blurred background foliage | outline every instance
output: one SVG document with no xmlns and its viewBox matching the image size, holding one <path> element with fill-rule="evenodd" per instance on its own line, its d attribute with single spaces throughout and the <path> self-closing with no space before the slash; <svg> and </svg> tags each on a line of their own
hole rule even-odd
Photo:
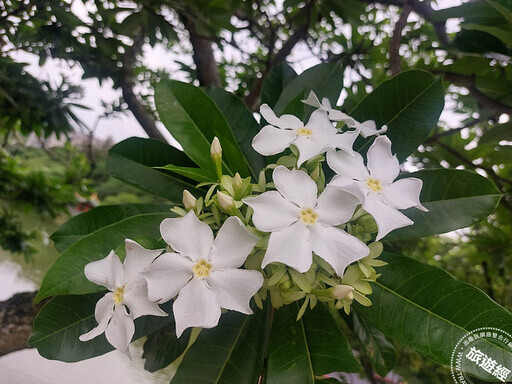
<svg viewBox="0 0 512 384">
<path fill-rule="evenodd" d="M 457 233 L 397 244 L 405 254 L 444 268 L 461 279 L 477 286 L 508 309 L 512 309 L 512 194 L 512 70 L 509 64 L 512 51 L 512 1 L 479 0 L 453 6 L 445 2 L 407 0 L 287 0 L 283 1 L 155 0 L 142 1 L 70 0 L 5 0 L 0 2 L 0 232 L 0 247 L 30 257 L 35 250 L 30 241 L 43 235 L 38 230 L 26 230 L 22 219 L 30 209 L 44 219 L 56 221 L 99 204 L 152 202 L 154 198 L 143 195 L 109 176 L 105 168 L 106 151 L 112 143 L 94 140 L 97 122 L 124 113 L 132 113 L 149 137 L 166 141 L 157 124 L 152 85 L 164 77 L 184 79 L 202 86 L 222 87 L 238 95 L 252 111 L 258 111 L 264 78 L 279 65 L 282 71 L 273 71 L 277 82 L 296 75 L 292 67 L 300 61 L 339 63 L 344 69 L 345 86 L 340 105 L 342 110 L 350 112 L 364 96 L 389 77 L 407 69 L 422 69 L 443 77 L 446 91 L 446 112 L 431 136 L 404 165 L 406 170 L 445 167 L 470 169 L 486 175 L 500 188 L 504 196 L 496 213 L 487 220 Z M 40 67 L 48 60 L 59 60 L 82 69 L 82 79 L 110 80 L 121 97 L 112 103 L 104 102 L 95 126 L 88 126 L 80 118 L 83 94 L 80 84 L 63 77 L 59 85 L 31 76 L 16 58 L 19 52 L 37 55 Z M 412 353 L 400 350 L 397 371 L 412 382 L 436 383 L 447 382 L 447 372 L 429 375 L 435 365 Z M 143 61 L 157 47 L 170 54 L 177 71 L 149 69 Z"/>
</svg>

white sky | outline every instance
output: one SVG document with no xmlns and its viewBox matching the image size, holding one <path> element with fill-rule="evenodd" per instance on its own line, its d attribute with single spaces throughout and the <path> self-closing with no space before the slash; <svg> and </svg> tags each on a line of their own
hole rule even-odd
<svg viewBox="0 0 512 384">
<path fill-rule="evenodd" d="M 90 108 L 90 110 L 76 109 L 77 116 L 91 127 L 95 124 L 97 117 L 102 114 L 101 100 L 108 102 L 119 98 L 120 91 L 113 89 L 111 81 L 104 81 L 102 85 L 95 79 L 81 80 L 82 70 L 78 64 L 71 68 L 65 61 L 48 59 L 43 67 L 39 67 L 37 56 L 22 52 L 13 55 L 15 60 L 28 63 L 27 71 L 39 79 L 49 80 L 52 85 L 59 84 L 63 74 L 73 83 L 80 84 L 84 91 L 84 98 L 79 102 Z M 131 113 L 113 118 L 101 120 L 95 132 L 96 137 L 101 138 L 112 137 L 116 142 L 132 136 L 147 137 L 147 136 Z M 144 49 L 144 64 L 152 69 L 164 68 L 173 74 L 173 79 L 184 79 L 183 73 L 180 74 L 174 61 L 178 60 L 191 63 L 191 56 L 177 55 L 167 51 L 160 47 L 151 48 L 147 45 Z M 295 70 L 299 73 L 319 62 L 310 52 L 304 43 L 298 43 L 289 57 Z M 460 0 L 438 0 L 436 8 L 441 9 L 458 5 L 464 1 Z M 85 10 L 79 1 L 73 1 L 73 10 L 78 14 L 85 14 Z M 458 31 L 458 21 L 451 19 L 447 26 L 448 32 Z M 453 121 L 458 118 L 446 108 L 441 118 Z M 166 128 L 160 129 L 170 141 L 175 143 Z M 238 54 L 233 50 L 228 50 L 227 54 Z"/>
</svg>

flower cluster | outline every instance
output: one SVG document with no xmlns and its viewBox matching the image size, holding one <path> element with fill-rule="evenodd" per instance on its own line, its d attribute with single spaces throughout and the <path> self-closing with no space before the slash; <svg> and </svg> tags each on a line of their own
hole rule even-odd
<svg viewBox="0 0 512 384">
<path fill-rule="evenodd" d="M 379 240 L 395 229 L 414 223 L 400 211 L 411 207 L 426 210 L 418 199 L 423 181 L 413 178 L 398 178 L 400 169 L 389 138 L 381 135 L 388 129 L 384 126 L 378 130 L 374 121 L 360 122 L 331 106 L 327 99 L 320 101 L 312 91 L 303 103 L 316 108 L 305 124 L 295 116 L 285 114 L 278 117 L 269 106 L 263 105 L 260 110 L 262 118 L 268 123 L 253 139 L 253 148 L 262 155 L 274 155 L 284 152 L 277 162 L 262 169 L 257 183 L 236 173 L 233 177 L 222 173 L 222 147 L 217 139 L 212 142 L 211 155 L 218 181 L 202 184 L 198 187 L 210 186 L 205 196 L 197 198 L 185 190 L 183 194 L 183 206 L 171 209 L 178 217 L 166 219 L 160 225 L 161 236 L 168 246 L 166 250 L 148 250 L 131 240 L 126 239 L 126 257 L 123 265 L 113 251 L 104 259 L 87 264 L 85 274 L 89 280 L 111 290 L 97 304 L 95 314 L 98 326 L 79 338 L 89 340 L 104 332 L 109 342 L 120 351 L 129 354 L 128 346 L 134 334 L 134 319 L 145 315 L 166 316 L 158 305 L 173 300 L 173 311 L 178 338 L 189 327 L 211 328 L 217 326 L 223 309 L 249 314 L 253 312 L 251 298 L 260 309 L 266 299 L 275 308 L 302 300 L 299 319 L 308 307 L 313 308 L 320 301 L 349 313 L 353 299 L 366 306 L 373 304 L 367 296 L 372 293 L 371 283 L 378 278 L 375 268 L 384 265 L 378 258 L 383 248 Z M 359 137 L 377 136 L 364 157 L 353 150 L 354 141 Z M 335 175 L 327 184 L 323 164 L 325 160 Z"/>
</svg>

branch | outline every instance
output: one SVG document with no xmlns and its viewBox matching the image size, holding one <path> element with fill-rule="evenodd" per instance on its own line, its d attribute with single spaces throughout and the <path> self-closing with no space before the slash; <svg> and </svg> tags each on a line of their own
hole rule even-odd
<svg viewBox="0 0 512 384">
<path fill-rule="evenodd" d="M 126 52 L 123 59 L 123 66 L 119 80 L 121 87 L 124 101 L 127 103 L 128 107 L 149 137 L 165 142 L 168 142 L 157 127 L 153 118 L 141 101 L 135 94 L 133 88 L 135 87 L 134 70 L 137 54 L 141 51 L 144 41 L 144 37 L 142 28 L 139 28 L 139 32 L 134 39 L 132 46 Z"/>
<path fill-rule="evenodd" d="M 309 15 L 313 2 L 311 1 L 302 9 L 307 13 L 306 22 L 295 30 L 294 32 L 283 45 L 277 54 L 270 60 L 260 78 L 256 79 L 249 94 L 245 98 L 245 103 L 249 109 L 253 110 L 253 111 L 257 109 L 260 102 L 260 96 L 264 80 L 272 68 L 283 62 L 293 49 L 296 44 L 307 37 L 309 26 Z M 268 55 L 272 55 L 271 51 Z"/>
<path fill-rule="evenodd" d="M 478 104 L 492 111 L 496 114 L 506 114 L 512 116 L 512 107 L 502 104 L 499 100 L 493 99 L 488 96 L 476 88 L 475 81 L 475 77 L 445 72 L 440 69 L 431 70 L 432 73 L 438 74 L 442 74 L 445 80 L 458 86 L 466 87 L 470 93 L 476 100 Z"/>
<path fill-rule="evenodd" d="M 478 119 L 474 119 L 469 122 L 465 124 L 461 127 L 452 129 L 438 133 L 432 136 L 425 141 L 425 143 L 429 143 L 437 141 L 437 139 L 457 133 L 467 128 L 470 128 L 477 124 L 482 120 Z"/>
<path fill-rule="evenodd" d="M 185 27 L 188 31 L 193 49 L 193 60 L 196 67 L 197 77 L 201 86 L 210 86 L 221 87 L 222 85 L 219 71 L 214 57 L 212 45 L 213 41 L 210 37 L 198 33 L 194 20 L 186 15 L 182 14 L 181 18 Z"/>
<path fill-rule="evenodd" d="M 395 25 L 394 31 L 390 41 L 389 58 L 389 64 L 391 72 L 393 76 L 401 72 L 401 64 L 399 51 L 402 39 L 402 32 L 407 23 L 408 17 L 412 10 L 412 8 L 409 4 L 405 4 L 401 14 L 398 20 Z"/>
<path fill-rule="evenodd" d="M 431 6 L 429 1 L 422 1 L 412 0 L 410 3 L 406 0 L 359 0 L 368 4 L 374 4 L 376 3 L 389 6 L 392 5 L 400 7 L 404 7 L 409 3 L 412 8 L 412 10 L 426 20 L 432 23 L 437 36 L 439 40 L 442 45 L 449 45 L 449 39 L 446 30 L 445 21 L 435 21 L 431 20 L 431 16 L 434 11 Z"/>
</svg>

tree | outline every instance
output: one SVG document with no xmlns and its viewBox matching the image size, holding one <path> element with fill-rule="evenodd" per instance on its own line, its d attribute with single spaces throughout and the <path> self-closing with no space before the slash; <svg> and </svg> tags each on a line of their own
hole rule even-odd
<svg viewBox="0 0 512 384">
<path fill-rule="evenodd" d="M 296 46 L 304 47 L 321 62 L 342 70 L 346 95 L 341 110 L 377 120 L 357 106 L 391 76 L 412 69 L 421 69 L 435 75 L 442 75 L 447 88 L 448 100 L 458 118 L 440 122 L 431 134 L 416 143 L 422 145 L 412 158 L 412 163 L 428 175 L 428 169 L 447 166 L 476 170 L 493 180 L 504 195 L 498 211 L 478 233 L 488 239 L 501 225 L 506 225 L 511 210 L 510 191 L 512 179 L 507 141 L 510 137 L 510 116 L 512 105 L 510 94 L 511 73 L 508 66 L 511 42 L 507 32 L 510 27 L 511 8 L 491 0 L 473 2 L 445 10 L 434 10 L 429 2 L 388 0 L 387 1 L 324 1 L 285 1 L 281 11 L 274 2 L 197 2 L 165 1 L 143 2 L 88 2 L 89 18 L 77 17 L 67 3 L 51 4 L 31 2 L 10 5 L 2 15 L 6 33 L 4 38 L 9 49 L 24 49 L 45 56 L 81 63 L 85 77 L 110 78 L 122 91 L 124 100 L 150 137 L 162 139 L 154 123 L 156 115 L 171 131 L 172 117 L 165 117 L 165 108 L 154 108 L 150 90 L 143 98 L 134 91 L 144 86 L 160 83 L 166 74 L 148 72 L 141 64 L 144 44 L 163 44 L 169 49 L 183 54 L 191 51 L 195 68 L 179 63 L 191 81 L 202 86 L 226 87 L 242 98 L 251 111 L 257 111 L 262 100 L 283 113 L 292 100 L 286 98 L 286 85 L 297 79 L 294 70 L 286 62 Z M 147 186 L 147 182 L 123 175 L 122 164 L 129 152 L 127 143 L 111 153 L 111 171 L 119 177 L 179 204 L 180 192 Z M 224 93 L 219 90 L 206 88 L 208 95 L 222 111 Z M 463 18 L 462 29 L 454 34 L 446 31 L 446 20 Z M 143 165 L 192 166 L 188 159 L 177 165 L 168 153 L 165 161 Z M 171 93 L 189 115 L 191 111 L 176 89 Z M 307 87 L 313 88 L 312 82 L 321 80 L 319 73 L 313 71 Z M 154 178 L 167 180 L 161 172 L 146 169 Z M 404 72 L 398 93 L 408 85 Z M 233 59 L 215 53 L 236 52 Z M 295 88 L 288 96 L 306 96 Z M 408 122 L 416 129 L 421 123 L 412 119 Z M 230 126 L 234 117 L 223 111 Z M 31 22 L 12 21 L 18 15 Z M 481 263 L 484 276 L 490 272 Z M 183 180 L 173 175 L 179 186 Z M 198 162 L 185 148 L 189 157 Z M 401 134 L 408 134 L 405 126 Z"/>
</svg>

